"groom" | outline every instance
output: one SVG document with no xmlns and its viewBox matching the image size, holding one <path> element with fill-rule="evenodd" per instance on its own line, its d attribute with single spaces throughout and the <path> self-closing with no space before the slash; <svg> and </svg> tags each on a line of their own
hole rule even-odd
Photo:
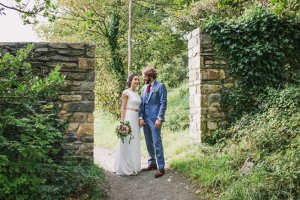
<svg viewBox="0 0 300 200">
<path fill-rule="evenodd" d="M 143 70 L 143 77 L 145 84 L 142 89 L 142 93 L 141 98 L 142 101 L 139 114 L 139 124 L 143 127 L 147 149 L 149 155 L 148 166 L 147 168 L 143 168 L 142 171 L 149 171 L 153 169 L 158 169 L 154 176 L 156 178 L 163 176 L 165 172 L 164 168 L 165 166 L 163 147 L 162 143 L 161 134 L 161 128 L 165 113 L 167 105 L 167 93 L 166 88 L 164 84 L 157 81 L 156 82 L 157 72 L 154 68 L 147 68 Z"/>
</svg>

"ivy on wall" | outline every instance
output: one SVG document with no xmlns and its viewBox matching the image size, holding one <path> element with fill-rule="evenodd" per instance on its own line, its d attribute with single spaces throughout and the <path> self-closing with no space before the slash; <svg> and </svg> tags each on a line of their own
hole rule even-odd
<svg viewBox="0 0 300 200">
<path fill-rule="evenodd" d="M 254 7 L 244 13 L 241 17 L 229 21 L 225 21 L 217 19 L 211 19 L 206 25 L 206 30 L 211 34 L 219 55 L 223 56 L 226 60 L 230 68 L 230 72 L 237 82 L 238 87 L 230 90 L 224 90 L 222 97 L 222 104 L 223 108 L 228 115 L 228 120 L 233 121 L 239 118 L 244 112 L 248 112 L 259 103 L 259 95 L 263 94 L 267 87 L 278 88 L 283 88 L 286 83 L 296 82 L 298 78 L 295 72 L 299 70 L 300 64 L 300 23 L 296 20 L 285 18 L 279 18 L 262 7 Z"/>
</svg>

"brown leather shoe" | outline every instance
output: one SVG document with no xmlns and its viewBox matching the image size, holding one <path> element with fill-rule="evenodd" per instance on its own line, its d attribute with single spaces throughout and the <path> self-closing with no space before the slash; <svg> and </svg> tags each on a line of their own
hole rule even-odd
<svg viewBox="0 0 300 200">
<path fill-rule="evenodd" d="M 158 170 L 154 175 L 155 178 L 158 178 L 164 175 L 165 171 L 164 169 L 160 169 L 162 170 Z"/>
<path fill-rule="evenodd" d="M 143 168 L 142 167 L 141 172 L 146 171 L 156 170 L 157 169 L 157 165 L 155 164 L 151 164 L 149 165 L 147 166 L 149 167 Z"/>
</svg>

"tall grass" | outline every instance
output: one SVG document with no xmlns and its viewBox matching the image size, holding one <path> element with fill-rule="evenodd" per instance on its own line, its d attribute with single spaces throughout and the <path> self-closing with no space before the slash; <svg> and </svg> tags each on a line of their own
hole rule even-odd
<svg viewBox="0 0 300 200">
<path fill-rule="evenodd" d="M 168 104 L 165 117 L 166 119 L 164 126 L 171 130 L 171 131 L 176 132 L 188 129 L 189 127 L 189 92 L 188 83 L 184 81 L 180 87 L 176 88 L 169 89 L 168 94 Z"/>
<path fill-rule="evenodd" d="M 193 147 L 189 147 L 174 158 L 171 166 L 197 181 L 206 192 L 205 194 L 207 198 L 228 200 L 239 199 L 248 200 L 283 199 L 296 200 L 300 199 L 300 99 L 300 86 L 290 86 L 283 90 L 270 90 L 268 95 L 264 97 L 264 103 L 260 106 L 260 110 L 256 113 L 246 115 L 226 130 L 220 130 L 217 134 L 220 140 L 216 145 L 212 146 L 199 145 L 197 148 Z M 252 160 L 253 168 L 245 174 L 240 171 L 246 159 Z"/>
</svg>

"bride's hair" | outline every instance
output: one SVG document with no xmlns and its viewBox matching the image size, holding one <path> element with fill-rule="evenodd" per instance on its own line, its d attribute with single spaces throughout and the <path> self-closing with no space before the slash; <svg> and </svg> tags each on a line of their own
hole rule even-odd
<svg viewBox="0 0 300 200">
<path fill-rule="evenodd" d="M 127 87 L 130 88 L 131 87 L 131 83 L 133 79 L 135 76 L 140 76 L 136 73 L 134 73 L 130 75 L 127 80 Z"/>
</svg>

